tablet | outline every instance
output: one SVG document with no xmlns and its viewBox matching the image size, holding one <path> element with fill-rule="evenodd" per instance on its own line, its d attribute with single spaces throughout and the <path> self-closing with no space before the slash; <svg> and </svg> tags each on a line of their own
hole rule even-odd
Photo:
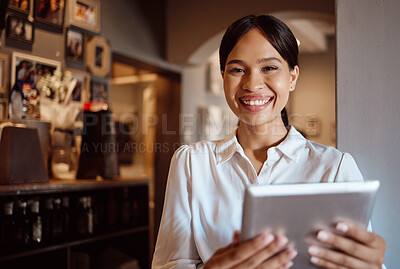
<svg viewBox="0 0 400 269">
<path fill-rule="evenodd" d="M 367 227 L 368 222 L 379 186 L 379 181 L 370 181 L 366 182 L 324 183 L 273 185 L 253 185 L 247 188 L 245 192 L 240 239 L 245 240 L 256 236 L 266 229 L 270 229 L 272 232 L 283 231 L 292 243 L 293 242 L 298 253 L 292 268 L 316 268 L 309 261 L 310 257 L 307 250 L 310 243 L 320 244 L 315 239 L 316 232 L 322 228 L 334 231 L 334 223 L 341 220 Z"/>
</svg>

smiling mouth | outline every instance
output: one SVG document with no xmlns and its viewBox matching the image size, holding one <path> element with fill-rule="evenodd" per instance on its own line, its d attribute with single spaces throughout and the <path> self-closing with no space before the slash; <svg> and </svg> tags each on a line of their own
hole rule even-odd
<svg viewBox="0 0 400 269">
<path fill-rule="evenodd" d="M 245 99 L 240 98 L 240 100 L 244 105 L 249 106 L 261 106 L 266 104 L 270 102 L 273 98 L 274 97 L 270 97 L 266 99 L 247 100 L 243 100 Z"/>
</svg>

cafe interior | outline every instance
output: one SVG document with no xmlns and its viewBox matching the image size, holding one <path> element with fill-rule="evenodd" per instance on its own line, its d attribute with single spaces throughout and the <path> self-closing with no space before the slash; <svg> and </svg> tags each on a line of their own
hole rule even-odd
<svg viewBox="0 0 400 269">
<path fill-rule="evenodd" d="M 352 4 L 332 0 L 244 1 L 126 0 L 1 0 L 0 25 L 1 36 L 0 55 L 0 268 L 99 268 L 150 268 L 163 206 L 170 159 L 179 146 L 202 140 L 222 139 L 237 126 L 237 119 L 226 104 L 219 67 L 218 49 L 223 33 L 231 22 L 246 15 L 267 13 L 276 16 L 288 25 L 296 37 L 299 47 L 300 79 L 286 106 L 290 123 L 309 140 L 335 147 L 341 146 L 338 130 L 337 55 L 337 11 Z"/>
</svg>

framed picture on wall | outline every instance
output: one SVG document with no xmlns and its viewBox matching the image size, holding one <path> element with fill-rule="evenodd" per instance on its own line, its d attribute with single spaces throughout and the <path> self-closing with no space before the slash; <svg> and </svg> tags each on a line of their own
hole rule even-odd
<svg viewBox="0 0 400 269">
<path fill-rule="evenodd" d="M 37 83 L 41 76 L 48 74 L 53 75 L 54 70 L 61 69 L 61 62 L 32 55 L 15 52 L 14 51 L 12 55 L 11 66 L 11 87 L 13 86 L 16 80 L 24 80 L 30 82 Z"/>
<path fill-rule="evenodd" d="M 86 64 L 89 71 L 95 76 L 102 77 L 107 77 L 110 71 L 111 61 L 111 55 L 109 42 L 104 38 L 100 36 L 93 36 L 88 38 L 87 45 L 86 60 Z"/>
<path fill-rule="evenodd" d="M 6 38 L 15 40 L 27 43 L 32 44 L 34 39 L 34 27 L 33 23 L 29 21 L 26 17 L 9 14 L 7 17 Z"/>
<path fill-rule="evenodd" d="M 67 28 L 66 31 L 66 35 L 65 56 L 66 60 L 80 64 L 84 64 L 85 54 L 85 39 L 84 34 L 80 31 L 76 29 L 72 28 Z"/>
<path fill-rule="evenodd" d="M 108 104 L 108 100 L 109 84 L 107 79 L 92 77 L 91 79 L 90 96 L 90 100 L 91 102 Z"/>
<path fill-rule="evenodd" d="M 62 30 L 64 23 L 65 4 L 65 0 L 35 0 L 35 17 L 38 22 L 51 29 L 52 28 L 56 30 Z"/>
<path fill-rule="evenodd" d="M 8 0 L 8 10 L 9 9 L 20 12 L 26 14 L 30 14 L 31 12 L 32 7 L 31 6 L 31 0 Z"/>
<path fill-rule="evenodd" d="M 100 14 L 101 16 L 100 7 L 100 2 L 92 0 L 68 0 L 68 15 L 69 13 L 68 20 L 69 24 L 86 30 L 92 32 L 96 33 L 100 32 Z"/>
<path fill-rule="evenodd" d="M 8 90 L 8 55 L 2 54 L 0 54 L 0 94 L 4 96 L 5 96 Z"/>
<path fill-rule="evenodd" d="M 87 97 L 88 97 L 90 93 L 89 92 L 91 84 L 90 83 L 90 77 L 89 73 L 83 71 L 72 69 L 66 69 L 66 70 L 71 72 L 74 79 L 76 79 L 76 84 L 74 89 L 72 93 L 71 101 L 83 107 L 84 103 L 87 101 Z"/>
</svg>

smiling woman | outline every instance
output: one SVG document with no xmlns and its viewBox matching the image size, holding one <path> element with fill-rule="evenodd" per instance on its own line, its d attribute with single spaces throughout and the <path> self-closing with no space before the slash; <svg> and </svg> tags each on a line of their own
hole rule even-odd
<svg viewBox="0 0 400 269">
<path fill-rule="evenodd" d="M 183 146 L 176 151 L 171 162 L 163 214 L 153 261 L 153 268 L 195 268 L 199 266 L 206 268 L 288 268 L 296 264 L 297 251 L 285 235 L 277 231 L 266 231 L 253 239 L 239 243 L 237 230 L 240 230 L 244 190 L 251 184 L 328 183 L 351 181 L 363 181 L 362 175 L 350 154 L 307 140 L 292 126 L 286 126 L 280 114 L 288 102 L 289 93 L 294 90 L 299 75 L 297 42 L 291 31 L 283 22 L 269 15 L 243 17 L 231 25 L 222 39 L 220 47 L 220 68 L 223 78 L 226 102 L 239 120 L 239 126 L 224 139 L 217 141 L 203 141 Z M 328 249 L 312 243 L 309 249 L 310 262 L 324 268 L 377 268 L 382 265 L 385 251 L 385 241 L 378 235 L 346 222 L 340 222 L 340 226 L 332 223 L 342 235 L 323 230 L 318 231 L 315 240 L 328 244 Z"/>
<path fill-rule="evenodd" d="M 283 134 L 286 134 L 286 129 L 281 118 L 281 112 L 284 108 L 287 102 L 289 96 L 289 92 L 294 90 L 299 72 L 297 64 L 291 69 L 285 60 L 269 42 L 265 42 L 265 37 L 259 30 L 253 29 L 247 32 L 238 42 L 227 58 L 227 63 L 224 70 L 220 71 L 223 73 L 225 95 L 229 106 L 243 124 L 254 127 L 258 126 L 262 128 L 266 127 L 265 123 L 270 123 L 274 131 L 279 131 L 274 127 L 279 124 L 284 129 Z"/>
</svg>

